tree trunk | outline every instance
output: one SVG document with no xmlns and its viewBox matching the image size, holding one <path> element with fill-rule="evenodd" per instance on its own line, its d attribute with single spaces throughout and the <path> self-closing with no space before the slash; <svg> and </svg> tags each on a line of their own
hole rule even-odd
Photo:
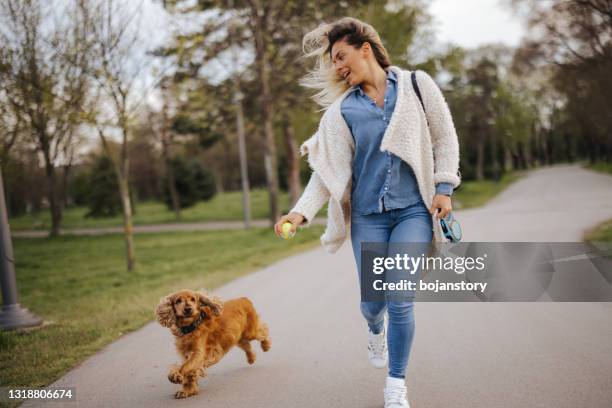
<svg viewBox="0 0 612 408">
<path fill-rule="evenodd" d="M 231 172 L 233 171 L 232 166 L 228 164 L 228 160 L 221 160 L 219 167 L 219 177 L 218 192 L 222 194 L 225 190 L 225 188 L 227 185 L 230 192 L 232 189 L 233 181 L 234 179 Z M 228 136 L 221 139 L 221 144 L 223 149 L 222 156 L 226 158 L 231 157 L 233 140 L 231 144 Z M 229 183 L 226 185 L 224 183 L 224 182 Z"/>
<path fill-rule="evenodd" d="M 567 160 L 569 163 L 573 163 L 575 161 L 576 153 L 575 147 L 573 143 L 572 144 L 573 140 L 569 132 L 564 132 L 563 135 L 566 147 L 566 156 Z"/>
<path fill-rule="evenodd" d="M 61 197 L 62 197 L 60 206 L 61 206 L 63 212 L 68 204 L 69 199 L 68 194 L 68 181 L 70 169 L 68 165 L 62 167 L 63 172 L 62 173 L 62 182 Z"/>
<path fill-rule="evenodd" d="M 527 140 L 521 144 L 522 148 L 521 150 L 524 163 L 525 163 L 525 169 L 529 169 L 533 168 L 533 157 L 531 151 L 531 140 Z"/>
<path fill-rule="evenodd" d="M 164 123 L 161 131 L 162 147 L 162 154 L 165 166 L 167 185 L 170 195 L 172 208 L 175 214 L 176 220 L 180 219 L 180 208 L 179 195 L 176 186 L 175 176 L 170 158 L 169 147 L 169 143 L 167 131 L 167 122 L 164 114 Z"/>
<path fill-rule="evenodd" d="M 124 234 L 126 249 L 127 267 L 128 271 L 132 271 L 135 264 L 135 254 L 133 238 L 133 231 L 132 210 L 129 191 L 129 183 L 127 174 L 120 174 L 118 177 L 123 213 L 124 229 Z"/>
<path fill-rule="evenodd" d="M 542 131 L 541 134 L 540 142 L 541 144 L 542 160 L 545 165 L 550 165 L 551 163 L 551 158 L 549 152 L 550 154 L 548 147 L 548 138 L 550 134 L 553 131 Z"/>
<path fill-rule="evenodd" d="M 121 148 L 120 156 L 118 160 L 113 159 L 107 140 L 101 129 L 98 129 L 99 134 L 106 152 L 113 164 L 118 182 L 123 215 L 124 231 L 124 238 L 126 246 L 126 252 L 127 270 L 132 271 L 135 264 L 135 253 L 133 237 L 133 224 L 132 215 L 133 215 L 131 202 L 129 182 L 129 156 L 127 150 L 127 138 L 128 134 L 127 125 L 127 121 L 123 114 L 120 122 L 122 126 L 123 140 Z"/>
<path fill-rule="evenodd" d="M 123 212 L 124 228 L 124 235 L 126 246 L 127 270 L 132 272 L 135 262 L 135 254 L 133 238 L 132 206 L 130 198 L 129 173 L 128 137 L 128 124 L 125 109 L 121 112 L 120 121 L 122 133 L 122 142 L 120 160 L 118 171 L 120 192 Z M 122 106 L 126 107 L 125 97 L 124 97 Z"/>
<path fill-rule="evenodd" d="M 504 171 L 507 172 L 511 172 L 513 169 L 513 157 L 511 149 L 507 146 L 505 146 L 504 149 Z"/>
<path fill-rule="evenodd" d="M 499 181 L 501 175 L 500 172 L 500 167 L 497 149 L 497 142 L 494 130 L 490 135 L 491 161 L 491 171 L 493 180 Z"/>
<path fill-rule="evenodd" d="M 476 176 L 476 180 L 480 181 L 484 180 L 484 170 L 485 150 L 485 146 L 483 134 L 480 132 L 478 137 L 477 150 Z"/>
<path fill-rule="evenodd" d="M 244 124 L 244 117 L 242 105 L 242 94 L 238 88 L 239 86 L 238 81 L 236 81 L 236 88 L 234 97 L 234 101 L 236 109 L 236 123 L 238 143 L 241 180 L 243 213 L 243 217 L 245 229 L 250 228 L 251 218 L 250 195 L 250 188 L 248 174 L 248 163 L 246 147 Z"/>
<path fill-rule="evenodd" d="M 60 201 L 58 193 L 56 172 L 50 157 L 48 149 L 43 148 L 43 154 L 45 162 L 45 167 L 47 180 L 48 194 L 51 216 L 51 225 L 50 236 L 54 237 L 59 235 L 61 224 L 62 214 Z"/>
<path fill-rule="evenodd" d="M 265 168 L 267 185 L 269 194 L 270 217 L 271 225 L 273 225 L 279 217 L 278 196 L 277 156 L 273 124 L 273 108 L 269 81 L 270 81 L 269 69 L 268 42 L 266 39 L 266 20 L 268 17 L 260 6 L 254 4 L 252 7 L 252 18 L 254 22 L 254 35 L 256 54 L 256 59 L 259 73 L 261 88 L 261 110 L 264 127 L 265 142 L 264 145 L 264 164 Z"/>
<path fill-rule="evenodd" d="M 283 116 L 283 122 L 285 145 L 288 169 L 287 170 L 287 183 L 289 190 L 290 209 L 297 203 L 301 192 L 300 173 L 297 144 L 295 140 L 293 128 L 290 119 L 286 113 Z"/>
<path fill-rule="evenodd" d="M 525 162 L 525 168 L 530 169 L 534 167 L 533 158 L 533 152 L 534 140 L 536 137 L 536 130 L 535 125 L 531 125 L 531 132 L 528 137 L 521 145 L 522 146 L 521 153 Z"/>
<path fill-rule="evenodd" d="M 214 164 L 214 168 L 211 169 L 215 186 L 215 190 L 217 194 L 220 194 L 224 192 L 223 182 L 222 177 L 222 173 L 220 169 L 219 171 L 218 165 Z"/>
</svg>

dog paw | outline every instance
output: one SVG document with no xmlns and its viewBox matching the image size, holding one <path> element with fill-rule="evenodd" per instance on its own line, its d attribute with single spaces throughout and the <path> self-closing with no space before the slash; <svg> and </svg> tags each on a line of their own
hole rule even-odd
<svg viewBox="0 0 612 408">
<path fill-rule="evenodd" d="M 178 399 L 186 398 L 193 395 L 185 391 L 181 390 L 175 393 L 175 398 Z"/>
<path fill-rule="evenodd" d="M 267 352 L 271 347 L 271 341 L 268 339 L 261 342 L 261 347 L 264 352 Z"/>
<path fill-rule="evenodd" d="M 171 383 L 178 384 L 182 384 L 184 379 L 182 375 L 177 371 L 173 371 L 169 373 L 168 378 Z"/>
<path fill-rule="evenodd" d="M 256 355 L 253 353 L 247 355 L 247 360 L 248 364 L 254 364 L 256 360 Z"/>
</svg>

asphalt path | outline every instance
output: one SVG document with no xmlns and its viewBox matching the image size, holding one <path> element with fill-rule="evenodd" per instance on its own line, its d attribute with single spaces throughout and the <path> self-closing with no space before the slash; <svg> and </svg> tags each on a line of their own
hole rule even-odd
<svg viewBox="0 0 612 408">
<path fill-rule="evenodd" d="M 61 404 L 29 401 L 22 406 L 111 407 L 266 407 L 381 407 L 386 370 L 377 370 L 368 365 L 366 348 L 367 327 L 359 311 L 359 292 L 354 261 L 348 240 L 337 254 L 331 255 L 318 248 L 281 261 L 220 288 L 216 293 L 224 298 L 247 296 L 252 299 L 261 316 L 270 326 L 272 349 L 265 354 L 256 346 L 257 362 L 249 367 L 242 351 L 234 348 L 220 363 L 209 370 L 209 377 L 200 381 L 200 394 L 182 401 L 173 398 L 178 386 L 168 382 L 166 377 L 169 366 L 178 361 L 171 334 L 155 322 L 123 337 L 88 359 L 52 385 L 76 387 L 77 402 Z M 412 408 L 457 407 L 509 407 L 571 407 L 612 408 L 612 303 L 420 303 L 415 304 L 416 332 L 407 373 L 408 396 Z M 612 217 L 612 177 L 573 166 L 545 167 L 529 173 L 482 208 L 456 211 L 456 216 L 463 225 L 465 241 L 521 241 L 525 242 L 580 241 L 585 230 Z"/>
</svg>

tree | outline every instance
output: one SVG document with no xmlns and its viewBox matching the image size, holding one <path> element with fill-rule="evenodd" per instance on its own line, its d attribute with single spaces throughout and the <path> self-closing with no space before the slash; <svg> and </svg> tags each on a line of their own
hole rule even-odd
<svg viewBox="0 0 612 408">
<path fill-rule="evenodd" d="M 548 69 L 552 71 L 550 84 L 564 97 L 559 99 L 567 113 L 564 121 L 566 126 L 577 130 L 581 137 L 580 141 L 591 161 L 603 160 L 608 161 L 612 158 L 612 136 L 609 131 L 612 127 L 612 107 L 608 101 L 612 87 L 612 3 L 607 0 L 567 0 L 552 2 L 544 2 L 532 0 L 512 0 L 515 9 L 526 14 L 530 31 L 517 54 L 521 64 L 517 66 L 517 70 L 527 72 L 536 68 L 541 70 Z M 557 105 L 551 112 L 559 110 Z"/>
<path fill-rule="evenodd" d="M 10 151 L 19 139 L 23 139 L 24 133 L 23 125 L 19 111 L 16 107 L 8 103 L 0 103 L 0 166 L 4 167 L 6 165 Z"/>
<path fill-rule="evenodd" d="M 135 251 L 133 237 L 132 205 L 130 199 L 129 169 L 130 165 L 128 147 L 131 131 L 131 126 L 144 102 L 146 95 L 142 80 L 154 71 L 152 57 L 141 44 L 145 43 L 139 24 L 139 7 L 129 7 L 129 3 L 110 0 L 90 0 L 90 13 L 94 16 L 90 44 L 94 64 L 93 75 L 96 82 L 99 98 L 90 115 L 90 120 L 94 123 L 105 150 L 111 159 L 117 176 L 122 206 L 127 265 L 128 272 L 134 269 Z M 118 154 L 113 154 L 109 142 L 114 135 L 121 140 Z"/>
<path fill-rule="evenodd" d="M 162 107 L 160 112 L 150 112 L 149 118 L 154 125 L 153 129 L 160 143 L 162 158 L 164 164 L 166 185 L 165 188 L 169 193 L 171 208 L 174 213 L 176 218 L 179 219 L 181 207 L 179 194 L 177 189 L 173 166 L 171 164 L 172 155 L 170 150 L 173 143 L 174 136 L 171 128 L 172 126 L 171 112 L 175 98 L 173 98 L 170 82 L 172 78 L 165 78 L 160 84 Z"/>
<path fill-rule="evenodd" d="M 483 179 L 489 177 L 497 180 L 504 171 L 509 171 L 518 166 L 528 166 L 531 160 L 524 157 L 531 157 L 531 143 L 534 137 L 536 125 L 539 119 L 536 100 L 537 96 L 531 88 L 525 84 L 525 77 L 513 75 L 512 69 L 514 50 L 499 44 L 488 44 L 475 49 L 467 50 L 452 46 L 425 62 L 425 68 L 435 76 L 444 79 L 442 87 L 450 106 L 460 141 L 463 179 Z"/>
<path fill-rule="evenodd" d="M 18 133 L 27 135 L 40 151 L 44 161 L 52 223 L 50 234 L 58 236 L 62 217 L 62 197 L 58 183 L 57 168 L 62 161 L 68 170 L 71 165 L 75 139 L 81 122 L 81 108 L 89 97 L 89 78 L 83 74 L 89 67 L 89 56 L 87 46 L 87 38 L 91 20 L 81 2 L 71 1 L 62 7 L 39 0 L 24 1 L 2 0 L 0 4 L 0 97 L 0 104 L 5 104 L 2 113 L 5 125 L 13 128 L 2 138 L 10 145 Z M 66 18 L 60 19 L 50 18 L 52 7 L 54 12 Z"/>
<path fill-rule="evenodd" d="M 499 82 L 497 89 L 494 106 L 496 118 L 495 125 L 495 132 L 500 138 L 502 143 L 504 164 L 503 169 L 507 172 L 514 169 L 514 158 L 518 158 L 520 154 L 519 147 L 528 145 L 534 125 L 537 120 L 537 110 L 531 101 L 532 99 L 527 91 L 523 89 L 518 89 L 512 85 L 509 81 Z"/>
<path fill-rule="evenodd" d="M 296 60 L 301 53 L 301 38 L 305 30 L 319 23 L 324 16 L 329 17 L 345 14 L 350 6 L 348 2 L 321 2 L 283 1 L 277 0 L 263 2 L 259 0 L 235 1 L 203 1 L 192 7 L 186 7 L 182 1 L 165 2 L 176 11 L 215 10 L 223 17 L 209 19 L 200 30 L 187 34 L 181 34 L 176 37 L 176 45 L 167 52 L 180 54 L 179 62 L 186 66 L 191 73 L 197 73 L 200 67 L 210 61 L 220 57 L 222 53 L 233 47 L 240 47 L 253 52 L 254 57 L 252 68 L 256 74 L 257 90 L 255 96 L 258 100 L 258 117 L 261 130 L 265 172 L 270 204 L 270 219 L 273 224 L 279 216 L 278 195 L 279 191 L 276 138 L 274 122 L 277 111 L 288 106 L 295 107 L 290 98 L 282 98 L 294 92 L 299 78 L 304 73 L 302 63 Z M 290 120 L 287 116 L 280 119 L 284 130 L 291 170 L 291 184 L 299 183 L 297 154 L 291 152 L 296 149 L 297 144 L 291 140 L 293 136 Z M 226 35 L 227 21 L 229 17 L 240 24 L 234 24 L 231 39 Z M 363 2 L 353 2 L 354 6 Z"/>
</svg>

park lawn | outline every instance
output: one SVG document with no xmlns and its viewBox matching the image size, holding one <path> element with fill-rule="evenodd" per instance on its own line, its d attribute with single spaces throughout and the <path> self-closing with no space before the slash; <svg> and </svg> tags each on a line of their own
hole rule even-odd
<svg viewBox="0 0 612 408">
<path fill-rule="evenodd" d="M 242 205 L 242 193 L 237 191 L 216 194 L 210 201 L 198 203 L 192 207 L 182 210 L 180 219 L 176 219 L 174 213 L 167 208 L 164 203 L 151 201 L 136 203 L 136 212 L 133 220 L 135 225 L 144 225 L 182 222 L 187 223 L 214 221 L 243 220 Z M 66 209 L 63 213 L 62 228 L 68 229 L 75 228 L 85 228 L 122 226 L 122 218 L 121 213 L 113 217 L 97 218 L 85 218 L 88 207 L 73 207 Z M 42 230 L 49 229 L 51 224 L 49 211 L 45 210 L 41 212 L 9 218 L 11 230 Z M 250 195 L 252 219 L 264 219 L 268 217 L 269 211 L 269 197 L 266 189 L 253 189 Z M 288 196 L 287 192 L 281 192 L 279 196 L 280 210 L 284 213 L 289 210 Z"/>
<path fill-rule="evenodd" d="M 52 324 L 40 329 L 0 332 L 0 386 L 43 386 L 53 382 L 86 358 L 126 333 L 138 329 L 154 319 L 154 310 L 161 296 L 183 288 L 213 289 L 237 277 L 261 268 L 289 255 L 317 246 L 324 227 L 314 225 L 300 231 L 293 240 L 285 241 L 276 237 L 270 228 L 243 230 L 162 233 L 136 235 L 137 266 L 132 273 L 125 270 L 124 243 L 121 235 L 86 236 L 63 236 L 51 239 L 14 239 L 19 303 Z"/>
</svg>

